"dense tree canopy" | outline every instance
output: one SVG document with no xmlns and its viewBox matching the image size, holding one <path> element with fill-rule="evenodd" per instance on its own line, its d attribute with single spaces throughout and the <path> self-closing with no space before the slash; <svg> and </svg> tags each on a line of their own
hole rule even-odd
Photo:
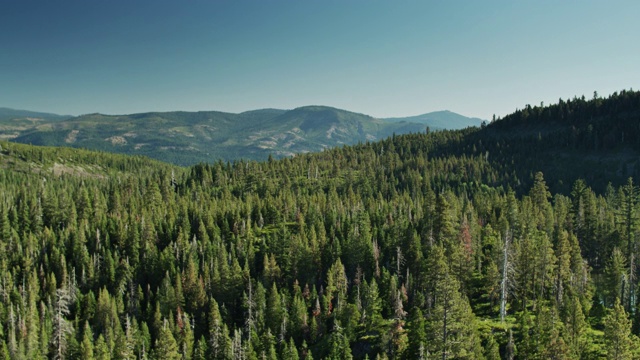
<svg viewBox="0 0 640 360">
<path fill-rule="evenodd" d="M 586 180 L 575 180 L 567 193 L 551 191 L 544 174 L 531 168 L 530 184 L 525 190 L 516 173 L 504 173 L 490 162 L 484 152 L 446 155 L 446 148 L 472 130 L 397 136 L 381 142 L 341 148 L 275 161 L 202 164 L 185 169 L 141 159 L 76 150 L 33 147 L 9 143 L 0 143 L 0 358 L 118 359 L 139 358 L 228 359 L 320 359 L 325 358 L 464 359 L 631 358 L 638 354 L 639 318 L 637 292 L 638 188 L 632 180 L 602 192 L 593 191 Z"/>
</svg>

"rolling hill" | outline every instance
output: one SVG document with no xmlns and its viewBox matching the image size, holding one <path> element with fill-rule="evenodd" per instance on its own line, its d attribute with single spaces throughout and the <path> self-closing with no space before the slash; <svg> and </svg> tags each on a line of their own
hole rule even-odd
<svg viewBox="0 0 640 360">
<path fill-rule="evenodd" d="M 71 118 L 71 116 L 65 115 L 60 115 L 49 113 L 22 110 L 0 107 L 0 140 L 14 139 L 24 132 L 33 130 L 51 123 L 53 123 Z"/>
<path fill-rule="evenodd" d="M 181 165 L 191 165 L 199 162 L 230 161 L 240 159 L 264 160 L 270 155 L 276 158 L 291 156 L 300 153 L 315 152 L 334 147 L 378 140 L 392 135 L 424 131 L 428 125 L 432 129 L 443 129 L 446 122 L 443 118 L 437 123 L 377 119 L 370 116 L 325 106 L 306 106 L 290 110 L 266 109 L 250 111 L 237 114 L 213 111 L 191 112 L 154 112 L 126 115 L 89 114 L 76 117 L 53 116 L 34 118 L 28 113 L 17 113 L 12 117 L 0 118 L 0 137 L 17 142 L 38 145 L 77 147 L 119 153 L 148 156 L 152 158 Z M 449 117 L 457 119 L 452 128 L 459 127 L 464 117 L 446 111 Z"/>
<path fill-rule="evenodd" d="M 73 117 L 69 115 L 60 115 L 51 113 L 12 109 L 13 108 L 0 107 L 0 121 L 29 118 L 44 120 L 61 120 Z"/>
<path fill-rule="evenodd" d="M 490 184 L 508 186 L 518 191 L 524 191 L 532 185 L 536 171 L 542 171 L 551 191 L 570 194 L 575 180 L 584 179 L 595 189 L 604 194 L 610 182 L 614 186 L 623 185 L 629 177 L 640 179 L 640 92 L 623 90 L 605 98 L 588 99 L 577 97 L 546 106 L 526 106 L 483 127 L 447 133 L 446 140 L 433 147 L 432 157 L 484 157 L 495 173 L 503 177 L 503 181 L 493 182 L 489 177 L 484 180 Z"/>
</svg>

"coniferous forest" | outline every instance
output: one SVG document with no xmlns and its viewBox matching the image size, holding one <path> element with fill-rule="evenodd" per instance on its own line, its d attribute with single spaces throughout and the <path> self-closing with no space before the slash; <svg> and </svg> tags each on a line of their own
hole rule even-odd
<svg viewBox="0 0 640 360">
<path fill-rule="evenodd" d="M 184 168 L 143 158 L 64 148 L 49 148 L 0 142 L 0 358 L 15 359 L 628 359 L 640 358 L 639 200 L 640 92 L 624 91 L 605 98 L 576 98 L 551 105 L 529 106 L 482 128 L 412 134 L 278 160 L 217 162 Z"/>
</svg>

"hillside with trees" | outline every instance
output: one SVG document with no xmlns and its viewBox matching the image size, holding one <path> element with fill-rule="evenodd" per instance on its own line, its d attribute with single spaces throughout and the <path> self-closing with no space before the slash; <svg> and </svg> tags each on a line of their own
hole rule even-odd
<svg viewBox="0 0 640 360">
<path fill-rule="evenodd" d="M 125 115 L 89 114 L 73 117 L 0 108 L 0 139 L 27 144 L 49 146 L 66 146 L 133 155 L 140 155 L 183 166 L 188 166 L 203 162 L 246 160 L 265 160 L 270 156 L 276 158 L 289 157 L 299 153 L 317 152 L 333 147 L 383 139 L 392 135 L 423 131 L 428 127 L 434 130 L 455 129 L 480 125 L 480 119 L 472 119 L 450 112 L 436 112 L 419 117 L 402 119 L 379 119 L 366 115 L 325 106 L 307 106 L 289 110 L 265 109 L 250 111 L 237 114 L 213 111 L 187 112 L 155 112 Z"/>
<path fill-rule="evenodd" d="M 640 93 L 625 91 L 607 98 L 575 99 L 550 106 L 528 107 L 480 129 L 417 133 L 276 160 L 204 163 L 184 168 L 142 158 L 64 148 L 49 148 L 1 142 L 0 156 L 0 357 L 15 359 L 485 359 L 627 359 L 640 357 L 640 317 L 638 295 L 639 188 L 635 183 L 640 103 Z"/>
</svg>

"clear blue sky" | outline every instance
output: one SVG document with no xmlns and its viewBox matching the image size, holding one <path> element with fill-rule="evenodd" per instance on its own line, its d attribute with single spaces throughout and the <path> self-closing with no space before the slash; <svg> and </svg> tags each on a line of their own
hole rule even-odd
<svg viewBox="0 0 640 360">
<path fill-rule="evenodd" d="M 97 0 L 59 1 L 1 0 L 0 5 L 0 106 L 75 115 L 93 112 L 112 114 L 178 110 L 217 110 L 235 112 L 268 107 L 288 109 L 310 104 L 327 105 L 380 117 L 405 116 L 446 109 L 466 115 L 487 118 L 505 115 L 527 104 L 550 103 L 576 95 L 591 97 L 595 89 L 603 96 L 622 89 L 640 88 L 640 1 L 559 1 L 555 0 L 517 1 L 397 1 L 359 0 L 229 1 Z"/>
</svg>

